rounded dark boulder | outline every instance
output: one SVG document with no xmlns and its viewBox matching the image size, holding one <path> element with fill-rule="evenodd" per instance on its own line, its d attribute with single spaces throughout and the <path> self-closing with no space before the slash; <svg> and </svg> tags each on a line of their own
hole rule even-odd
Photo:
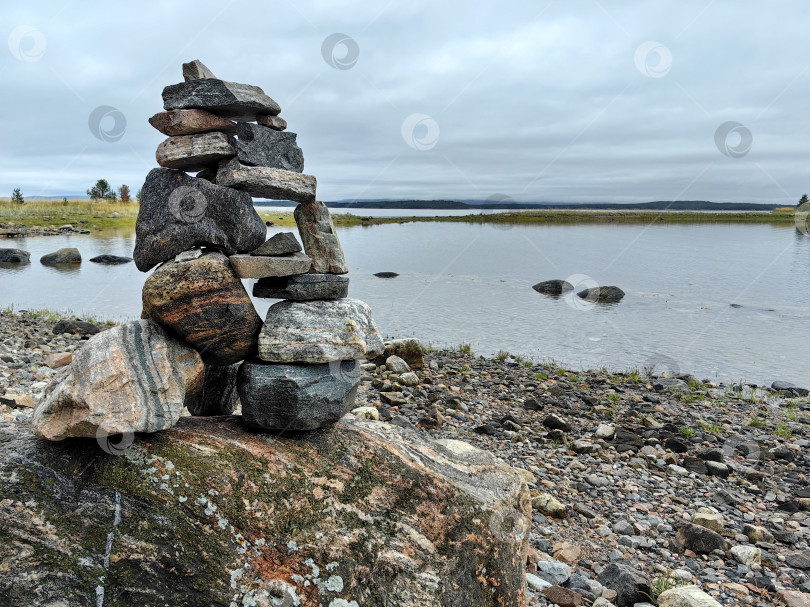
<svg viewBox="0 0 810 607">
<path fill-rule="evenodd" d="M 30 263 L 30 253 L 21 249 L 11 248 L 0 248 L 0 263 L 17 263 L 21 264 Z"/>
<path fill-rule="evenodd" d="M 120 256 L 105 254 L 104 255 L 100 255 L 90 259 L 90 262 L 107 265 L 125 264 L 133 261 L 133 259 L 129 257 Z"/>
<path fill-rule="evenodd" d="M 577 293 L 578 297 L 594 303 L 617 303 L 625 296 L 625 292 L 617 286 L 602 286 L 585 289 Z"/>
<path fill-rule="evenodd" d="M 544 295 L 555 296 L 562 295 L 573 290 L 574 287 L 568 281 L 557 279 L 544 281 L 531 286 L 536 291 Z"/>
<path fill-rule="evenodd" d="M 51 253 L 47 254 L 41 257 L 40 262 L 44 265 L 54 266 L 55 265 L 70 264 L 81 263 L 82 259 L 79 251 L 75 248 L 63 248 Z"/>
</svg>

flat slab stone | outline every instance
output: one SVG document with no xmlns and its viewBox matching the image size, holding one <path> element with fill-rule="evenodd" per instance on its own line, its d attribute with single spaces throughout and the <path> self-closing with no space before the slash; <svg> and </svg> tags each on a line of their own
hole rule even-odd
<svg viewBox="0 0 810 607">
<path fill-rule="evenodd" d="M 180 109 L 161 112 L 151 117 L 148 122 L 160 132 L 168 136 L 181 136 L 216 131 L 230 133 L 236 133 L 236 123 L 201 109 Z"/>
<path fill-rule="evenodd" d="M 241 281 L 232 268 L 227 257 L 220 253 L 212 252 L 188 261 L 169 261 L 157 268 L 145 282 L 142 293 L 143 315 L 167 327 L 197 350 L 207 364 L 228 365 L 244 360 L 255 353 L 257 339 L 262 323 Z"/>
<path fill-rule="evenodd" d="M 351 360 L 326 364 L 315 365 L 305 364 L 265 364 L 247 361 L 240 367 L 237 382 L 242 408 L 242 417 L 248 425 L 264 429 L 282 431 L 309 431 L 333 424 L 354 408 L 357 389 L 362 372 L 358 361 Z"/>
<path fill-rule="evenodd" d="M 248 192 L 252 197 L 301 202 L 315 202 L 317 182 L 316 177 L 292 171 L 276 168 L 248 166 L 239 163 L 237 159 L 220 162 L 216 178 L 217 184 Z"/>
<path fill-rule="evenodd" d="M 324 273 L 343 274 L 348 273 L 349 269 L 347 264 L 328 209 L 322 202 L 299 203 L 294 212 L 294 216 L 305 251 L 313 259 L 313 270 L 318 273 Z"/>
<path fill-rule="evenodd" d="M 256 124 L 241 122 L 237 124 L 237 135 L 238 139 L 236 143 L 237 157 L 242 164 L 254 166 L 264 166 L 302 173 L 304 168 L 304 157 L 301 148 L 296 144 L 297 134 L 286 131 L 280 131 Z"/>
<path fill-rule="evenodd" d="M 190 62 L 182 64 L 182 71 L 184 79 L 186 82 L 203 79 L 212 79 L 216 78 L 212 71 L 199 60 L 194 60 Z"/>
<path fill-rule="evenodd" d="M 222 159 L 233 157 L 236 152 L 234 145 L 226 134 L 218 132 L 171 137 L 162 142 L 156 150 L 156 159 L 158 164 L 165 168 L 176 169 L 187 171 L 197 171 L 215 166 Z"/>
<path fill-rule="evenodd" d="M 348 294 L 349 278 L 344 276 L 329 274 L 303 274 L 295 276 L 272 278 L 263 278 L 253 285 L 253 293 L 254 297 L 280 299 L 296 301 L 327 300 L 346 298 Z"/>
<path fill-rule="evenodd" d="M 302 248 L 295 237 L 292 232 L 283 232 L 274 235 L 259 247 L 251 252 L 251 255 L 269 256 L 290 254 L 302 251 Z"/>
<path fill-rule="evenodd" d="M 132 258 L 128 257 L 105 254 L 91 258 L 90 262 L 96 263 L 104 265 L 116 265 L 128 263 L 132 262 L 134 260 Z"/>
<path fill-rule="evenodd" d="M 281 107 L 259 87 L 245 84 L 236 83 L 210 78 L 203 78 L 168 86 L 163 89 L 164 110 L 197 108 L 207 110 L 219 116 L 239 121 L 250 122 L 255 121 L 259 115 L 279 115 Z"/>
<path fill-rule="evenodd" d="M 287 127 L 287 123 L 284 119 L 279 116 L 266 115 L 264 116 L 258 116 L 257 119 L 258 124 L 278 131 L 284 131 Z"/>
<path fill-rule="evenodd" d="M 266 227 L 254 208 L 251 197 L 246 193 L 213 184 L 205 180 L 191 177 L 182 172 L 168 169 L 153 169 L 148 175 L 143 188 L 136 228 L 135 262 L 139 270 L 147 271 L 157 264 L 168 260 L 193 247 L 204 246 L 215 248 L 229 255 L 250 252 L 265 242 L 267 232 Z"/>
<path fill-rule="evenodd" d="M 32 426 L 36 434 L 50 440 L 62 440 L 69 437 L 96 437 L 99 431 L 103 436 L 136 432 L 152 432 L 170 428 L 177 422 L 186 403 L 196 399 L 203 382 L 204 366 L 197 352 L 169 335 L 157 324 L 148 320 L 138 320 L 119 325 L 93 336 L 74 357 L 72 362 L 56 374 L 33 413 Z"/>
<path fill-rule="evenodd" d="M 267 362 L 320 364 L 334 361 L 373 358 L 382 353 L 384 346 L 372 317 L 370 307 L 362 301 L 353 299 L 339 299 L 331 301 L 310 301 L 306 302 L 284 301 L 272 305 L 268 311 L 265 325 L 259 336 L 259 358 Z"/>
<path fill-rule="evenodd" d="M 295 253 L 290 255 L 278 256 L 234 255 L 229 258 L 233 269 L 240 278 L 247 279 L 259 279 L 267 277 L 289 276 L 308 272 L 312 265 L 311 259 L 303 253 Z"/>
</svg>

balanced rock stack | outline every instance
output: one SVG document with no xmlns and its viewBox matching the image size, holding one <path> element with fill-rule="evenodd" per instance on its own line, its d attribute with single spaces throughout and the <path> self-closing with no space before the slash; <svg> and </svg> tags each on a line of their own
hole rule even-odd
<svg viewBox="0 0 810 607">
<path fill-rule="evenodd" d="M 130 431 L 153 431 L 172 427 L 184 405 L 192 415 L 230 414 L 241 404 L 243 418 L 249 425 L 265 429 L 303 431 L 333 423 L 352 409 L 359 379 L 359 360 L 380 356 L 384 347 L 367 304 L 348 298 L 348 268 L 327 207 L 316 199 L 316 179 L 303 173 L 304 161 L 295 133 L 287 132 L 278 104 L 257 87 L 218 80 L 201 62 L 183 64 L 184 82 L 163 89 L 164 111 L 150 118 L 150 124 L 169 137 L 158 148 L 156 156 L 161 168 L 150 171 L 143 186 L 136 228 L 135 263 L 144 273 L 158 266 L 144 283 L 142 320 L 125 326 L 106 338 L 94 337 L 86 345 L 95 355 L 83 357 L 104 369 L 108 381 L 94 373 L 88 382 L 84 369 L 74 368 L 59 375 L 36 410 L 33 424 L 40 435 L 53 439 Z M 267 229 L 253 206 L 252 196 L 299 202 L 294 214 L 304 251 L 292 233 L 280 233 L 267 240 Z M 255 297 L 285 300 L 271 306 L 263 324 L 241 280 L 257 279 L 253 291 Z M 160 360 L 162 368 L 147 369 L 152 360 Z M 181 382 L 180 390 L 161 384 Z M 116 372 L 116 366 L 127 366 L 127 372 Z"/>
</svg>

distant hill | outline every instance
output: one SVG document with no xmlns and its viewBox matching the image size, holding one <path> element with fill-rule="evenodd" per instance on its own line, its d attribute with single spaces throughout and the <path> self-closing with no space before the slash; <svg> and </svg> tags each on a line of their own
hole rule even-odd
<svg viewBox="0 0 810 607">
<path fill-rule="evenodd" d="M 369 208 L 415 210 L 424 209 L 444 209 L 461 210 L 468 209 L 472 212 L 484 209 L 522 210 L 531 209 L 629 210 L 718 211 L 767 211 L 786 206 L 782 204 L 769 204 L 697 201 L 657 201 L 641 203 L 601 203 L 597 202 L 579 203 L 530 203 L 478 201 L 426 200 L 359 200 L 357 201 L 344 201 L 326 202 L 327 206 L 331 208 L 347 209 L 354 208 L 360 209 Z"/>
</svg>

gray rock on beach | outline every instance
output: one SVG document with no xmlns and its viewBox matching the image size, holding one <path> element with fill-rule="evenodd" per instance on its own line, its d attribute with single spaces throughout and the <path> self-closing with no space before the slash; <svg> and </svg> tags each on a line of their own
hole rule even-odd
<svg viewBox="0 0 810 607">
<path fill-rule="evenodd" d="M 180 109 L 161 112 L 151 117 L 149 121 L 152 126 L 162 133 L 170 137 L 210 132 L 215 131 L 219 132 L 236 133 L 236 123 L 201 109 Z"/>
<path fill-rule="evenodd" d="M 297 301 L 328 300 L 346 298 L 348 294 L 349 278 L 344 276 L 332 274 L 316 274 L 310 273 L 286 277 L 268 278 L 262 278 L 253 285 L 253 296 L 263 298 L 271 298 Z"/>
<path fill-rule="evenodd" d="M 256 249 L 251 251 L 251 255 L 266 256 L 273 256 L 289 254 L 301 252 L 302 248 L 296 239 L 292 232 L 283 232 L 274 235 Z"/>
<path fill-rule="evenodd" d="M 252 200 L 248 194 L 214 184 L 202 179 L 191 177 L 182 172 L 168 169 L 153 169 L 148 175 L 142 190 L 142 195 L 136 227 L 135 262 L 139 270 L 147 271 L 157 264 L 171 259 L 180 253 L 196 246 L 206 246 L 218 249 L 228 255 L 250 252 L 262 244 L 266 237 L 266 227 L 253 207 Z"/>
<path fill-rule="evenodd" d="M 316 197 L 317 181 L 313 176 L 277 168 L 251 166 L 243 165 L 235 158 L 230 160 L 224 160 L 220 162 L 216 178 L 217 184 L 248 192 L 252 197 L 301 202 L 314 202 Z"/>
<path fill-rule="evenodd" d="M 21 249 L 11 248 L 0 248 L 0 263 L 18 263 L 23 264 L 30 263 L 30 253 Z"/>
<path fill-rule="evenodd" d="M 202 386 L 204 367 L 199 355 L 192 349 L 169 335 L 156 323 L 146 320 L 139 320 L 116 326 L 91 338 L 75 356 L 71 364 L 56 375 L 33 414 L 32 427 L 39 436 L 52 440 L 62 440 L 69 437 L 96 437 L 98 433 L 110 435 L 132 432 L 153 432 L 170 428 L 177 422 L 186 403 L 194 402 Z"/>
<path fill-rule="evenodd" d="M 303 302 L 283 301 L 275 304 L 269 308 L 264 326 L 259 336 L 259 358 L 267 362 L 320 364 L 335 361 L 368 358 L 373 358 L 382 353 L 384 346 L 368 305 L 361 301 L 353 299 L 339 299 L 331 301 L 315 301 Z"/>
<path fill-rule="evenodd" d="M 200 61 L 198 60 L 194 60 L 182 65 L 182 71 L 184 79 L 187 82 L 204 79 L 215 79 L 216 77 L 211 70 Z"/>
<path fill-rule="evenodd" d="M 66 264 L 76 264 L 81 263 L 82 259 L 80 253 L 77 248 L 63 248 L 51 253 L 47 254 L 41 257 L 40 262 L 44 265 L 52 266 Z"/>
<path fill-rule="evenodd" d="M 189 81 L 165 87 L 163 91 L 164 110 L 181 109 L 203 109 L 224 118 L 247 122 L 255 121 L 259 115 L 278 115 L 281 110 L 280 106 L 257 86 L 235 83 L 212 78 L 203 78 Z"/>
<path fill-rule="evenodd" d="M 301 173 L 304 169 L 304 157 L 301 148 L 296 144 L 297 133 L 276 130 L 256 124 L 241 122 L 237 126 L 237 135 L 238 139 L 236 143 L 237 155 L 240 162 L 245 165 L 271 167 Z"/>
<path fill-rule="evenodd" d="M 269 277 L 276 277 L 289 276 L 308 272 L 312 265 L 312 260 L 306 255 L 300 252 L 281 256 L 259 256 L 248 254 L 230 255 L 229 260 L 236 274 L 243 279 L 259 279 Z"/>
<path fill-rule="evenodd" d="M 313 261 L 313 272 L 320 273 L 345 274 L 349 271 L 340 242 L 336 234 L 329 210 L 322 202 L 311 201 L 313 202 L 299 204 L 294 211 L 294 216 L 305 251 Z"/>
<path fill-rule="evenodd" d="M 198 171 L 216 166 L 220 160 L 232 157 L 236 154 L 233 140 L 223 133 L 217 132 L 170 137 L 162 142 L 158 147 L 156 153 L 157 164 L 165 168 L 176 169 L 186 171 Z"/>
<path fill-rule="evenodd" d="M 313 430 L 336 422 L 354 407 L 356 392 L 362 371 L 357 361 L 350 360 L 324 364 L 263 364 L 256 362 L 244 362 L 240 368 L 237 383 L 242 404 L 242 416 L 248 425 L 264 429 L 298 431 Z"/>
</svg>

